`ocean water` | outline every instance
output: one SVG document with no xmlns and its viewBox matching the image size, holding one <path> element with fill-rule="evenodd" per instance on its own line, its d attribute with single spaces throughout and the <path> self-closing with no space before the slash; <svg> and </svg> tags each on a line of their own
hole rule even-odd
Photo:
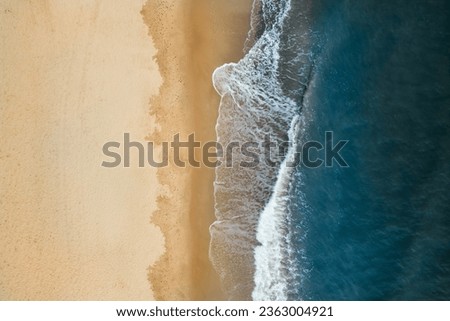
<svg viewBox="0 0 450 321">
<path fill-rule="evenodd" d="M 216 221 L 211 227 L 210 258 L 230 299 L 247 300 L 450 300 L 450 294 L 450 25 L 450 3 L 444 0 L 400 1 L 255 0 L 252 15 L 252 23 L 243 60 L 219 67 L 212 77 L 221 99 L 216 129 L 219 142 L 224 145 L 233 142 L 262 142 L 267 135 L 276 143 L 289 141 L 288 148 L 277 157 L 275 167 L 262 162 L 251 168 L 239 166 L 245 155 L 235 154 L 232 168 L 222 165 L 216 169 L 215 192 Z M 349 140 L 340 153 L 349 165 L 312 168 L 287 166 L 287 162 L 308 141 L 325 142 L 325 131 L 333 131 L 334 140 Z"/>
</svg>

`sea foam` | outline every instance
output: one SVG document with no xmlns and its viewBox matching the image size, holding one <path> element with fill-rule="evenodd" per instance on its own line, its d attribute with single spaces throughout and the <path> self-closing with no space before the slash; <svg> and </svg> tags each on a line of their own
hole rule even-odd
<svg viewBox="0 0 450 321">
<path fill-rule="evenodd" d="M 215 212 L 216 220 L 211 226 L 210 258 L 221 279 L 223 287 L 229 298 L 235 300 L 262 299 L 287 299 L 286 284 L 294 273 L 295 265 L 289 261 L 289 214 L 286 206 L 291 168 L 286 167 L 286 157 L 293 154 L 296 148 L 295 143 L 291 143 L 288 154 L 277 157 L 278 166 L 270 166 L 263 160 L 254 168 L 239 167 L 239 163 L 247 158 L 243 155 L 238 153 L 234 155 L 232 167 L 227 167 L 223 164 L 217 168 L 214 186 L 215 194 Z M 280 1 L 262 0 L 253 6 L 252 27 L 259 29 L 249 33 L 249 40 L 245 43 L 254 45 L 250 48 L 246 48 L 247 52 L 244 58 L 237 63 L 230 63 L 217 68 L 213 74 L 213 85 L 221 97 L 216 128 L 218 142 L 225 146 L 232 142 L 263 142 L 266 135 L 270 136 L 271 141 L 279 144 L 288 140 L 294 141 L 298 139 L 301 106 L 283 87 L 283 76 L 280 72 L 280 54 L 284 22 L 289 12 L 291 4 L 289 0 Z M 255 20 L 255 14 L 259 14 L 259 22 Z"/>
</svg>

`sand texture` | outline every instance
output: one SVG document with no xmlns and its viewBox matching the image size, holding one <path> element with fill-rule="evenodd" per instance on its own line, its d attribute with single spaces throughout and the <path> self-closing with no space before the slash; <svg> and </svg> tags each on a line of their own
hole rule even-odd
<svg viewBox="0 0 450 321">
<path fill-rule="evenodd" d="M 148 113 L 148 102 L 151 96 L 157 93 L 161 80 L 156 64 L 152 59 L 155 51 L 140 13 L 143 1 L 2 1 L 0 5 L 0 242 L 0 299 L 35 300 L 141 300 L 154 298 L 147 277 L 148 269 L 163 252 L 163 238 L 159 229 L 149 222 L 159 191 L 155 169 L 123 168 L 108 169 L 101 167 L 103 143 L 112 140 L 121 141 L 124 132 L 129 132 L 133 138 L 142 139 L 156 126 Z"/>
</svg>

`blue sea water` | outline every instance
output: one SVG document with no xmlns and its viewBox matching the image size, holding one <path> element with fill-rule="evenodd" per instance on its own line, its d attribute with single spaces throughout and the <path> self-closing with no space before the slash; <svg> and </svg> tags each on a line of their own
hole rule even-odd
<svg viewBox="0 0 450 321">
<path fill-rule="evenodd" d="M 312 168 L 287 168 L 283 162 L 276 168 L 269 168 L 263 164 L 256 168 L 217 168 L 215 190 L 217 220 L 211 228 L 211 259 L 222 280 L 230 299 L 314 300 L 450 300 L 450 21 L 450 3 L 444 0 L 400 1 L 263 0 L 255 2 L 246 55 L 240 62 L 219 67 L 214 74 L 214 85 L 222 97 L 217 128 L 219 142 L 259 140 L 268 133 L 277 141 L 291 139 L 289 157 L 305 141 L 324 141 L 326 131 L 333 131 L 335 140 L 349 140 L 341 154 L 350 167 L 339 166 Z"/>
<path fill-rule="evenodd" d="M 320 21 L 316 27 L 322 47 L 315 60 L 315 76 L 305 108 L 310 109 L 314 119 L 306 132 L 310 139 L 317 139 L 327 130 L 332 130 L 336 137 L 350 140 L 344 152 L 349 168 L 298 169 L 300 183 L 296 182 L 292 198 L 302 195 L 304 206 L 295 206 L 294 212 L 308 231 L 308 236 L 298 245 L 304 247 L 310 270 L 299 292 L 300 297 L 316 300 L 369 300 L 402 299 L 411 300 L 450 299 L 450 80 L 450 28 L 448 19 L 450 3 L 446 1 L 367 1 L 320 2 L 312 20 Z"/>
</svg>

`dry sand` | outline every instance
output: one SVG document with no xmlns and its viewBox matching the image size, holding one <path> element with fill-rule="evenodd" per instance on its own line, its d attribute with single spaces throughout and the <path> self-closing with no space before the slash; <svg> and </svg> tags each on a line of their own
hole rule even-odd
<svg viewBox="0 0 450 321">
<path fill-rule="evenodd" d="M 100 166 L 103 159 L 102 145 L 109 140 L 121 140 L 124 132 L 130 132 L 133 138 L 142 140 L 155 126 L 148 114 L 148 102 L 151 95 L 156 94 L 161 82 L 156 63 L 151 59 L 155 52 L 140 13 L 144 1 L 1 1 L 0 6 L 0 280 L 0 299 L 66 300 L 141 300 L 154 298 L 147 277 L 148 269 L 163 252 L 163 237 L 159 229 L 150 223 L 151 214 L 155 209 L 158 188 L 155 169 L 121 168 L 107 169 Z"/>
</svg>

